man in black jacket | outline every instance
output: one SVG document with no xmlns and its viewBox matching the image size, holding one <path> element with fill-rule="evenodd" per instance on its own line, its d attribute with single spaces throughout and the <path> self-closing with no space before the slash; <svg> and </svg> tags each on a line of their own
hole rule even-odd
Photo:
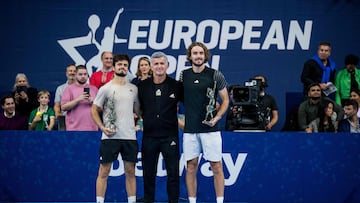
<svg viewBox="0 0 360 203">
<path fill-rule="evenodd" d="M 182 100 L 183 94 L 181 83 L 166 75 L 166 71 L 168 67 L 168 60 L 165 54 L 161 52 L 154 52 L 151 57 L 151 68 L 154 76 L 139 83 L 138 89 L 143 121 L 142 156 L 142 160 L 144 184 L 144 202 L 154 202 L 155 190 L 155 184 L 157 169 L 157 165 L 160 152 L 161 152 L 165 162 L 168 177 L 167 182 L 167 186 L 168 202 L 178 202 L 179 194 L 179 158 L 180 158 L 178 129 L 177 108 L 178 102 Z"/>
<path fill-rule="evenodd" d="M 335 62 L 330 59 L 331 51 L 331 44 L 328 42 L 321 42 L 318 47 L 317 54 L 310 59 L 305 62 L 303 68 L 301 76 L 301 81 L 303 84 L 304 89 L 303 90 L 305 96 L 307 93 L 307 89 L 309 85 L 315 83 L 319 83 L 322 91 L 328 89 L 329 82 L 335 84 Z"/>
</svg>

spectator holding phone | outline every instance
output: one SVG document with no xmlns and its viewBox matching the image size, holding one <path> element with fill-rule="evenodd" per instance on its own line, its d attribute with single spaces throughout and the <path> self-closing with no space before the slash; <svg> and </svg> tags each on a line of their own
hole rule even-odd
<svg viewBox="0 0 360 203">
<path fill-rule="evenodd" d="M 27 76 L 23 73 L 18 73 L 15 78 L 15 82 L 13 88 L 13 94 L 15 101 L 16 108 L 19 113 L 23 115 L 27 118 L 29 118 L 30 112 L 38 106 L 39 104 L 37 100 L 37 89 L 32 87 L 30 87 Z"/>
<path fill-rule="evenodd" d="M 61 109 L 64 111 L 68 111 L 65 118 L 66 128 L 67 131 L 97 131 L 98 127 L 91 117 L 91 108 L 93 101 L 97 94 L 98 90 L 96 87 L 87 83 L 89 76 L 85 65 L 77 65 L 76 70 L 75 83 L 68 85 L 65 89 L 61 98 Z"/>
</svg>

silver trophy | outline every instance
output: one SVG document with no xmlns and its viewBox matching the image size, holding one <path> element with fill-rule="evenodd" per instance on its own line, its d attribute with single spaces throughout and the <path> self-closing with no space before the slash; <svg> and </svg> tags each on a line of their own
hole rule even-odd
<svg viewBox="0 0 360 203">
<path fill-rule="evenodd" d="M 215 95 L 216 85 L 216 81 L 214 81 L 214 87 L 212 88 L 207 87 L 207 97 L 209 98 L 209 102 L 207 106 L 206 104 L 206 114 L 204 120 L 201 122 L 203 123 L 210 126 L 212 126 L 214 125 L 210 122 L 214 117 L 213 113 L 216 111 L 215 102 L 216 104 Z"/>
<path fill-rule="evenodd" d="M 116 126 L 116 120 L 115 103 L 115 90 L 113 94 L 107 101 L 106 108 L 105 116 L 104 114 L 105 120 L 105 127 L 109 129 L 114 132 L 116 132 L 117 127 Z"/>
</svg>

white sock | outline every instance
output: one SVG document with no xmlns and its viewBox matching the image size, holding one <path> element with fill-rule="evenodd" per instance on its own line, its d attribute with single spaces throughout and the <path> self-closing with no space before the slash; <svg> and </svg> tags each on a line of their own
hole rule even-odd
<svg viewBox="0 0 360 203">
<path fill-rule="evenodd" d="M 189 203 L 196 203 L 196 197 L 189 197 Z"/>
<path fill-rule="evenodd" d="M 136 203 L 136 196 L 129 196 L 128 199 L 128 203 Z"/>
<path fill-rule="evenodd" d="M 217 197 L 216 200 L 217 203 L 223 203 L 224 197 Z"/>
<path fill-rule="evenodd" d="M 96 199 L 96 203 L 104 203 L 104 197 L 97 196 Z"/>
</svg>

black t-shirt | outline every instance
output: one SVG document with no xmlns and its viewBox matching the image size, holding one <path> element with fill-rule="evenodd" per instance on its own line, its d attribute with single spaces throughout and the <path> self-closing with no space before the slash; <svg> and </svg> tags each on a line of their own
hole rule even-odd
<svg viewBox="0 0 360 203">
<path fill-rule="evenodd" d="M 263 95 L 265 96 L 260 96 L 259 99 L 259 107 L 261 112 L 266 113 L 268 111 L 278 110 L 278 107 L 275 100 L 271 95 L 267 94 Z"/>
<path fill-rule="evenodd" d="M 221 130 L 220 129 L 217 123 L 213 128 L 207 125 L 202 123 L 206 116 L 208 105 L 211 105 L 214 110 L 212 114 L 216 117 L 216 99 L 219 91 L 226 87 L 226 82 L 224 77 L 222 73 L 214 69 L 206 67 L 202 72 L 198 73 L 193 72 L 192 68 L 184 70 L 181 74 L 180 79 L 183 83 L 184 91 L 185 120 L 185 127 L 184 132 L 189 133 L 198 133 L 213 132 Z M 209 91 L 214 89 L 214 85 L 215 86 L 215 90 L 214 94 L 215 102 L 210 101 L 210 99 L 208 95 Z M 216 86 L 214 83 L 216 80 Z"/>
</svg>

